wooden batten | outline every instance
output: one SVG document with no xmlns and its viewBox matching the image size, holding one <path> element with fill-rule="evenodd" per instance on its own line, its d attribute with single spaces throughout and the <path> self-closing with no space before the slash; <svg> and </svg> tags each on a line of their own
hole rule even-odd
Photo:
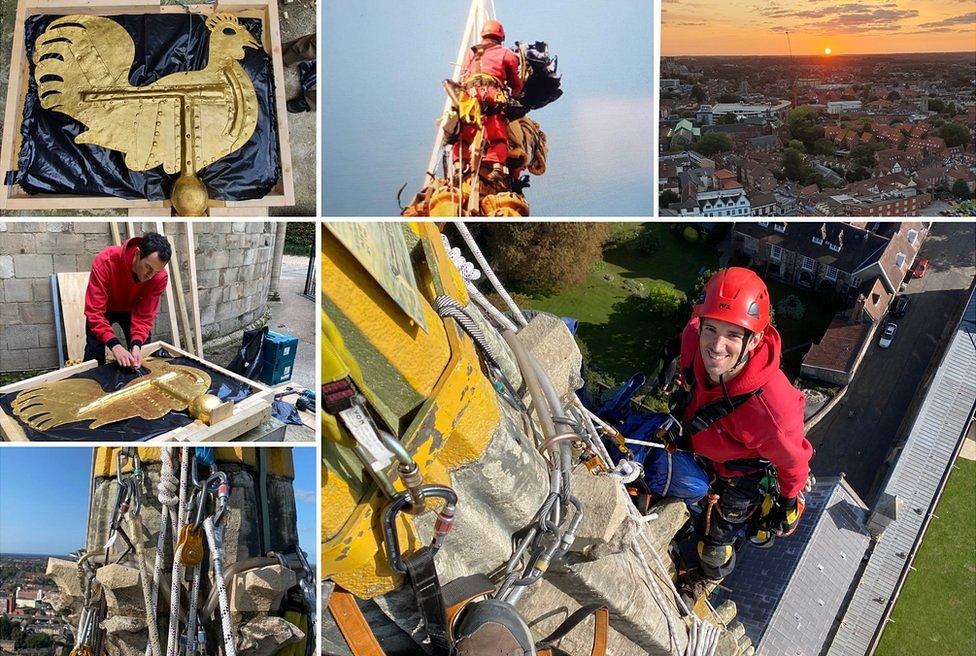
<svg viewBox="0 0 976 656">
<path fill-rule="evenodd" d="M 159 0 L 19 0 L 15 16 L 6 105 L 2 124 L 10 129 L 4 129 L 0 146 L 0 175 L 17 169 L 21 142 L 21 125 L 28 84 L 29 70 L 24 44 L 24 23 L 29 16 L 41 14 L 84 14 L 108 16 L 126 14 L 179 13 L 192 12 L 207 16 L 215 10 L 263 20 L 262 44 L 272 60 L 281 167 L 281 178 L 273 190 L 263 198 L 241 201 L 225 201 L 210 199 L 208 204 L 218 216 L 267 215 L 267 207 L 290 206 L 295 204 L 293 173 L 289 135 L 277 0 L 252 0 L 215 4 L 161 5 Z M 17 210 L 104 209 L 130 210 L 133 215 L 168 216 L 172 213 L 170 201 L 135 200 L 105 196 L 57 195 L 29 195 L 17 185 L 3 185 L 0 191 L 0 209 Z"/>
</svg>

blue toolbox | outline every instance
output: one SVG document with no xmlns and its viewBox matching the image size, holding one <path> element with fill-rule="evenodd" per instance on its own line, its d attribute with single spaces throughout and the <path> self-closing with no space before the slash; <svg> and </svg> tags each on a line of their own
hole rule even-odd
<svg viewBox="0 0 976 656">
<path fill-rule="evenodd" d="M 268 331 L 263 348 L 263 364 L 260 377 L 261 382 L 273 386 L 291 379 L 298 343 L 298 338 L 286 334 Z"/>
</svg>

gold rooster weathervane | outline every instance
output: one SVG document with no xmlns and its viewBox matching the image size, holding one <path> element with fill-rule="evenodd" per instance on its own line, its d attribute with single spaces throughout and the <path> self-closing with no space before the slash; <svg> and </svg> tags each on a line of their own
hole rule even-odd
<svg viewBox="0 0 976 656">
<path fill-rule="evenodd" d="M 160 166 L 169 174 L 181 173 L 171 191 L 171 202 L 179 216 L 202 216 L 207 210 L 208 192 L 196 172 L 242 147 L 249 140 L 257 124 L 258 108 L 253 83 L 239 61 L 244 58 L 244 48 L 262 48 L 234 15 L 214 13 L 204 22 L 210 33 L 208 64 L 202 70 L 173 73 L 143 87 L 130 86 L 128 78 L 135 52 L 133 40 L 122 26 L 105 16 L 71 15 L 54 20 L 36 42 L 34 55 L 35 75 L 41 107 L 71 116 L 88 128 L 75 138 L 75 143 L 96 145 L 125 153 L 125 165 L 133 171 L 144 171 Z"/>
</svg>

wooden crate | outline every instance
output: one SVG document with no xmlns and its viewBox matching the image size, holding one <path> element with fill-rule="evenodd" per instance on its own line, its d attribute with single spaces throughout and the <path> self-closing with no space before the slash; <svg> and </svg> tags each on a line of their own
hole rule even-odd
<svg viewBox="0 0 976 656">
<path fill-rule="evenodd" d="M 180 14 L 186 11 L 181 5 L 161 6 L 157 0 L 19 0 L 15 20 L 2 143 L 0 149 L 0 175 L 17 169 L 22 139 L 20 131 L 28 85 L 29 69 L 24 43 L 24 20 L 33 15 L 59 15 L 86 14 L 106 16 L 129 14 L 173 13 Z M 275 188 L 263 198 L 243 201 L 209 200 L 216 213 L 224 216 L 251 213 L 256 209 L 274 206 L 290 206 L 295 205 L 293 175 L 289 137 L 277 0 L 236 0 L 218 5 L 191 5 L 189 10 L 205 16 L 213 12 L 232 13 L 240 17 L 258 18 L 263 20 L 262 45 L 272 58 L 281 165 L 281 178 Z M 98 209 L 120 209 L 150 211 L 154 215 L 169 214 L 170 202 L 117 198 L 113 196 L 89 196 L 42 194 L 31 195 L 15 184 L 3 186 L 0 195 L 0 209 L 19 210 Z"/>
<path fill-rule="evenodd" d="M 188 352 L 161 341 L 156 341 L 143 346 L 143 353 L 150 354 L 162 347 L 174 355 L 186 357 L 239 382 L 248 384 L 254 391 L 250 396 L 235 404 L 231 417 L 212 426 L 207 426 L 197 421 L 153 438 L 148 442 L 212 442 L 233 440 L 267 420 L 271 414 L 271 404 L 274 398 L 274 390 L 258 382 L 250 380 L 204 360 Z M 0 395 L 36 387 L 42 384 L 64 379 L 97 366 L 95 359 L 14 383 L 0 388 Z M 20 425 L 0 408 L 0 440 L 23 442 L 29 441 Z"/>
</svg>

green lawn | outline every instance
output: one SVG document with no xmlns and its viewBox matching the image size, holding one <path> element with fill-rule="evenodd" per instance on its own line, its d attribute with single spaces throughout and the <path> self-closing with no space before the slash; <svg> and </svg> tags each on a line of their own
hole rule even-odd
<svg viewBox="0 0 976 656">
<path fill-rule="evenodd" d="M 915 571 L 910 572 L 879 644 L 877 656 L 913 656 L 931 654 L 942 656 L 963 656 L 976 653 L 976 535 L 976 462 L 959 458 L 938 506 L 914 562 Z"/>
<path fill-rule="evenodd" d="M 642 283 L 646 289 L 661 285 L 684 291 L 693 286 L 702 267 L 717 268 L 718 254 L 715 245 L 688 242 L 661 224 L 650 224 L 647 229 L 656 230 L 661 243 L 650 255 L 626 245 L 611 246 L 604 251 L 604 257 L 589 273 L 584 282 L 558 294 L 529 297 L 527 307 L 577 319 L 580 323 L 577 335 L 589 353 L 589 366 L 621 381 L 636 371 L 643 371 L 649 375 L 657 368 L 659 351 L 666 342 L 677 335 L 687 318 L 683 316 L 660 316 L 647 311 L 646 302 L 624 286 L 624 280 L 630 280 Z M 614 225 L 611 230 L 616 244 L 624 243 L 647 225 L 628 223 Z M 613 279 L 609 281 L 603 277 L 609 274 Z"/>
<path fill-rule="evenodd" d="M 791 295 L 797 296 L 806 309 L 802 318 L 798 320 L 774 313 L 775 326 L 782 338 L 784 353 L 782 360 L 782 366 L 791 381 L 799 375 L 802 359 L 809 349 L 809 345 L 820 340 L 836 312 L 842 309 L 830 296 L 791 286 L 772 279 L 766 281 L 774 308 L 783 299 Z"/>
</svg>

